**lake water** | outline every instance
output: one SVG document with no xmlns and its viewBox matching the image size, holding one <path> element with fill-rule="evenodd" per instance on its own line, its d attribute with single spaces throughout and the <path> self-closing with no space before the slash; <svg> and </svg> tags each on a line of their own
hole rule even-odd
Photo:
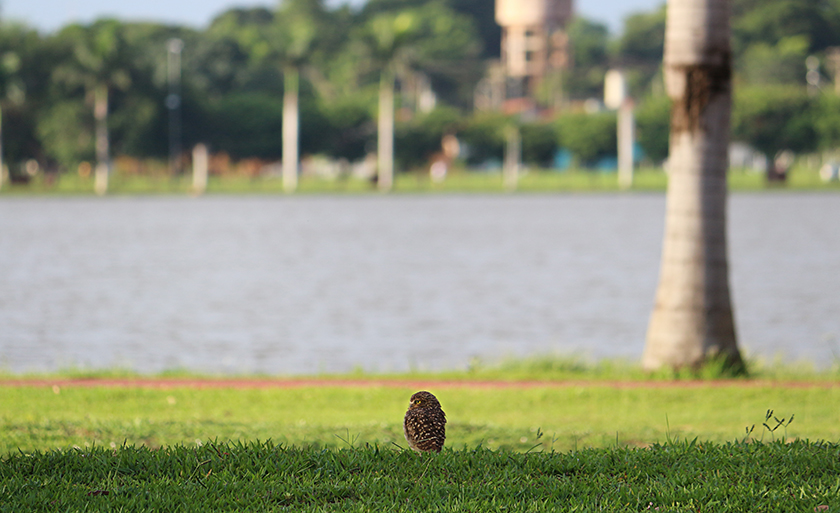
<svg viewBox="0 0 840 513">
<path fill-rule="evenodd" d="M 558 195 L 231 197 L 2 198 L 0 209 L 0 367 L 13 372 L 55 370 L 69 367 L 102 368 L 123 367 L 146 373 L 178 368 L 202 372 L 251 372 L 285 374 L 344 371 L 359 367 L 371 371 L 464 368 L 474 359 L 490 362 L 511 355 L 555 354 L 640 359 L 657 281 L 665 207 L 662 194 L 606 194 L 602 195 Z M 840 194 L 761 193 L 732 195 L 730 199 L 730 267 L 739 342 L 746 355 L 810 361 L 821 367 L 840 357 Z"/>
</svg>

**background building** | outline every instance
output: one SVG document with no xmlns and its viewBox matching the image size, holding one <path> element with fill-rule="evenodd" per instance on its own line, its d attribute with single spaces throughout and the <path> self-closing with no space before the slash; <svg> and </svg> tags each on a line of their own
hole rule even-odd
<svg viewBox="0 0 840 513">
<path fill-rule="evenodd" d="M 562 82 L 562 71 L 570 67 L 569 39 L 566 29 L 573 15 L 573 0 L 496 0 L 496 21 L 502 27 L 501 64 L 506 79 L 505 88 L 506 101 L 509 107 L 537 101 L 543 104 L 555 104 L 561 100 Z"/>
</svg>

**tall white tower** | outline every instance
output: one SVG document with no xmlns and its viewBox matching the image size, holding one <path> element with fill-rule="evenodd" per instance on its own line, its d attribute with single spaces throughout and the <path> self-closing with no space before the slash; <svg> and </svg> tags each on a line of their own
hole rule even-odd
<svg viewBox="0 0 840 513">
<path fill-rule="evenodd" d="M 569 66 L 569 48 L 566 28 L 573 14 L 573 0 L 496 0 L 496 21 L 503 29 L 501 55 L 506 75 L 509 80 L 508 97 L 533 96 L 538 85 L 554 71 L 559 71 Z"/>
</svg>

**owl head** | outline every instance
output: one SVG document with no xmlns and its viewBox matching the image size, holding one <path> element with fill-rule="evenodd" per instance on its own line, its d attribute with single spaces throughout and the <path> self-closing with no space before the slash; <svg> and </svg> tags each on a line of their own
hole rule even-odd
<svg viewBox="0 0 840 513">
<path fill-rule="evenodd" d="M 417 408 L 440 408 L 440 403 L 434 395 L 426 391 L 419 391 L 412 395 L 410 401 L 409 410 Z"/>
</svg>

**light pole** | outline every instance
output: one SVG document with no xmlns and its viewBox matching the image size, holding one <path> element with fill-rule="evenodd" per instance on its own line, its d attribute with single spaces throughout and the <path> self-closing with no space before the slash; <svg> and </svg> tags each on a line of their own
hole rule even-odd
<svg viewBox="0 0 840 513">
<path fill-rule="evenodd" d="M 818 57 L 812 55 L 807 57 L 805 62 L 807 70 L 806 77 L 806 81 L 808 85 L 808 92 L 813 95 L 818 93 L 820 89 L 821 76 L 819 71 L 820 61 Z"/>
<path fill-rule="evenodd" d="M 180 174 L 181 170 L 180 160 L 181 154 L 181 55 L 183 48 L 183 40 L 176 38 L 172 38 L 167 41 L 168 56 L 167 63 L 169 92 L 166 98 L 166 106 L 169 112 L 169 149 L 170 171 L 173 176 Z"/>
<path fill-rule="evenodd" d="M 621 70 L 611 69 L 606 73 L 604 88 L 604 102 L 607 107 L 617 111 L 617 141 L 618 175 L 619 186 L 623 189 L 632 187 L 634 166 L 633 154 L 634 150 L 635 136 L 634 104 L 627 91 L 627 82 L 625 73 Z"/>
</svg>

